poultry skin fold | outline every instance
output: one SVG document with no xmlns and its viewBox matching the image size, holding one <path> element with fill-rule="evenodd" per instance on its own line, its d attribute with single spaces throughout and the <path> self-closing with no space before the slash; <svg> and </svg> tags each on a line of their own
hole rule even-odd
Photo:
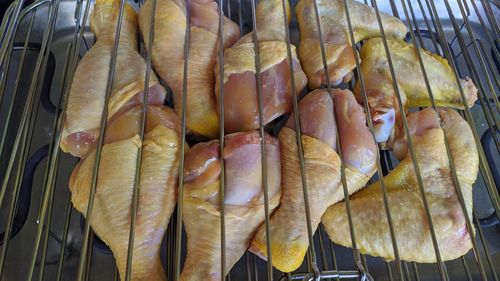
<svg viewBox="0 0 500 281">
<path fill-rule="evenodd" d="M 181 280 L 210 280 L 217 281 L 221 279 L 221 236 L 220 197 L 219 190 L 220 186 L 221 160 L 225 163 L 225 187 L 226 273 L 230 270 L 247 249 L 256 230 L 264 222 L 264 191 L 262 186 L 261 141 L 259 133 L 255 131 L 244 133 L 237 133 L 225 136 L 224 155 L 220 156 L 220 145 L 218 140 L 194 145 L 186 155 L 184 171 L 185 178 L 184 191 L 183 220 L 187 235 L 187 256 L 181 276 Z M 279 204 L 280 192 L 280 153 L 278 140 L 271 136 L 266 134 L 265 139 L 266 143 L 265 147 L 267 164 L 267 173 L 269 208 L 271 212 Z"/>
<path fill-rule="evenodd" d="M 71 86 L 62 136 L 61 145 L 62 150 L 78 157 L 83 157 L 93 150 L 99 137 L 100 125 L 105 99 L 111 57 L 114 45 L 119 9 L 119 0 L 97 0 L 90 18 L 90 26 L 97 39 L 95 43 L 79 62 Z M 142 103 L 145 79 L 146 63 L 138 52 L 137 38 L 138 34 L 137 23 L 137 14 L 130 4 L 125 4 L 123 19 L 117 53 L 114 77 L 108 107 L 108 122 L 123 112 L 138 104 Z M 165 98 L 165 90 L 159 83 L 153 72 L 150 77 L 149 85 L 148 104 L 162 105 Z"/>
<path fill-rule="evenodd" d="M 341 83 L 350 81 L 352 77 L 352 72 L 356 65 L 351 43 L 349 30 L 345 12 L 344 0 L 300 0 L 296 7 L 296 11 L 301 40 L 300 39 L 298 54 L 307 76 L 309 89 L 316 89 L 326 84 L 319 34 L 314 6 L 317 2 L 322 38 L 325 50 L 328 72 L 331 86 L 335 86 Z M 366 39 L 380 36 L 380 29 L 374 9 L 366 5 L 353 0 L 347 0 L 347 7 L 349 12 L 354 39 L 356 43 Z M 380 14 L 386 37 L 403 39 L 406 34 L 406 26 L 397 18 L 384 13 Z"/>
<path fill-rule="evenodd" d="M 288 60 L 286 39 L 284 22 L 283 5 L 282 0 L 260 0 L 256 8 L 256 20 L 257 30 L 244 36 L 232 47 L 224 50 L 224 73 L 223 80 L 224 100 L 220 100 L 220 81 L 219 64 L 216 65 L 216 95 L 218 108 L 223 101 L 224 110 L 225 131 L 230 132 L 248 131 L 259 128 L 258 94 L 256 81 L 255 48 L 253 40 L 253 32 L 257 33 L 259 51 L 262 103 L 263 125 L 267 124 L 292 110 L 292 95 L 290 70 Z M 296 54 L 295 46 L 291 45 L 293 75 L 297 95 L 305 87 L 307 80 Z M 286 3 L 287 18 L 290 22 L 290 7 Z"/>
<path fill-rule="evenodd" d="M 314 232 L 319 225 L 321 217 L 328 207 L 344 198 L 344 194 L 341 182 L 341 169 L 340 158 L 337 153 L 336 149 L 342 149 L 345 172 L 349 194 L 355 192 L 364 186 L 376 170 L 376 145 L 371 134 L 365 124 L 367 118 L 351 92 L 347 90 L 333 90 L 332 96 L 325 90 L 315 90 L 304 97 L 299 103 L 299 107 L 307 184 L 312 228 Z M 290 272 L 298 268 L 302 263 L 309 244 L 299 160 L 297 151 L 294 114 L 279 134 L 281 154 L 282 194 L 280 205 L 271 218 L 270 223 L 271 249 L 273 266 L 284 272 Z M 249 250 L 266 259 L 266 236 L 264 226 L 260 226 Z M 338 127 L 341 148 L 336 148 L 337 132 L 336 127 Z"/>
<path fill-rule="evenodd" d="M 472 219 L 472 185 L 476 179 L 478 168 L 478 155 L 471 129 L 465 120 L 452 109 L 438 109 L 444 132 L 439 126 L 440 121 L 434 109 L 429 108 L 422 111 L 408 114 L 408 119 L 416 156 L 429 206 L 440 251 L 443 261 L 455 259 L 467 253 L 471 247 L 471 238 L 466 227 L 466 218 L 462 212 L 448 160 L 444 139 L 448 141 L 460 186 L 464 199 L 469 219 Z M 399 139 L 397 147 L 399 156 L 404 158 L 396 168 L 384 177 L 385 187 L 401 260 L 433 264 L 436 260 L 426 213 L 424 208 L 410 154 L 404 139 Z M 395 259 L 379 181 L 352 196 L 350 202 L 354 229 L 356 233 L 357 245 L 362 253 L 381 257 L 388 261 Z M 340 245 L 351 247 L 348 218 L 343 204 L 339 203 L 329 208 L 321 220 L 331 240 Z"/>
<path fill-rule="evenodd" d="M 132 281 L 165 281 L 166 277 L 160 258 L 160 248 L 168 223 L 176 202 L 176 191 L 178 176 L 179 147 L 181 141 L 179 121 L 173 110 L 164 106 L 148 106 L 145 128 L 145 136 L 142 143 L 138 133 L 141 118 L 142 106 L 137 106 L 122 114 L 110 124 L 106 132 L 104 145 L 102 151 L 92 216 L 90 223 L 94 231 L 110 248 L 115 258 L 121 279 L 125 278 L 131 216 L 132 201 L 138 151 L 142 145 L 142 157 L 140 169 L 139 191 L 139 200 L 136 219 L 131 276 Z M 91 186 L 95 154 L 95 150 L 76 166 L 71 176 L 69 185 L 73 206 L 82 214 L 86 215 Z"/>
<path fill-rule="evenodd" d="M 212 138 L 218 137 L 219 128 L 219 120 L 215 106 L 214 87 L 214 67 L 219 45 L 218 40 L 219 17 L 217 3 L 213 1 L 201 0 L 186 1 L 182 0 L 157 0 L 155 9 L 154 36 L 152 51 L 152 62 L 156 71 L 172 90 L 174 99 L 174 108 L 180 119 L 182 112 L 183 81 L 184 73 L 184 45 L 188 20 L 186 16 L 187 3 L 189 3 L 190 12 L 189 17 L 189 46 L 187 96 L 186 113 L 187 127 L 192 133 Z M 151 29 L 150 24 L 153 8 L 153 1 L 147 0 L 141 10 L 139 18 L 139 23 L 142 35 L 147 46 L 149 40 L 149 36 Z M 224 48 L 230 47 L 239 37 L 239 27 L 225 16 L 223 20 L 224 40 Z"/>
<path fill-rule="evenodd" d="M 382 38 L 375 38 L 366 41 L 361 50 L 361 60 L 360 71 L 363 76 L 370 109 L 375 129 L 376 141 L 382 144 L 382 148 L 390 148 L 395 137 L 395 133 L 400 131 L 397 127 L 402 127 L 401 114 L 393 84 Z M 388 39 L 387 41 L 403 106 L 409 108 L 431 106 L 431 100 L 428 94 L 415 46 L 400 40 L 394 40 Z M 459 89 L 453 72 L 447 60 L 421 48 L 420 52 L 435 102 L 437 106 L 460 108 L 464 108 Z M 464 92 L 468 106 L 472 106 L 477 98 L 477 90 L 472 81 L 468 78 L 459 80 Z M 354 92 L 358 101 L 362 102 L 363 98 L 361 86 L 358 80 L 355 86 Z"/>
</svg>

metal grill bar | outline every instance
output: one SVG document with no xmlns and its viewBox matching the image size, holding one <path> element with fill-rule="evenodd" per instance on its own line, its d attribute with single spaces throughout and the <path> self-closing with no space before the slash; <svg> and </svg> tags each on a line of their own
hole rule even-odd
<svg viewBox="0 0 500 281">
<path fill-rule="evenodd" d="M 267 172 L 267 163 L 265 141 L 265 134 L 263 120 L 263 108 L 262 87 L 260 63 L 260 55 L 257 24 L 256 15 L 256 0 L 251 0 L 252 21 L 253 31 L 253 38 L 255 57 L 255 67 L 256 71 L 255 74 L 257 95 L 258 107 L 259 131 L 261 138 L 260 142 L 262 178 L 262 185 L 264 193 L 265 228 L 266 238 L 266 253 L 268 258 L 267 267 L 267 280 L 273 280 L 272 251 L 271 246 L 270 225 L 269 223 L 270 217 Z M 288 30 L 286 9 L 283 5 L 285 22 L 284 28 Z M 221 79 L 221 88 L 222 86 L 223 79 Z"/>
<path fill-rule="evenodd" d="M 188 5 L 186 8 L 186 26 L 184 46 L 184 57 L 183 76 L 182 101 L 181 108 L 182 106 L 181 115 L 181 138 L 182 138 L 180 150 L 179 175 L 178 184 L 178 194 L 176 226 L 175 245 L 174 274 L 174 280 L 179 280 L 181 263 L 181 254 L 182 232 L 182 222 L 184 187 L 184 162 L 185 142 L 183 138 L 186 134 L 186 115 L 187 93 L 188 66 L 190 34 L 190 10 Z"/>
<path fill-rule="evenodd" d="M 32 114 L 35 98 L 38 94 L 40 90 L 39 79 L 45 71 L 50 50 L 53 28 L 55 21 L 55 15 L 57 12 L 57 6 L 50 5 L 49 10 L 48 23 L 47 32 L 44 33 L 40 50 L 27 98 L 26 104 L 23 112 L 14 144 L 11 153 L 5 177 L 2 183 L 2 189 L 0 203 L 1 205 L 10 177 L 13 165 L 20 145 L 20 151 L 19 162 L 16 171 L 11 203 L 9 207 L 9 218 L 7 221 L 6 232 L 7 238 L 10 233 L 14 211 L 18 199 L 20 184 L 20 179 L 23 172 L 28 152 L 31 142 L 31 137 L 34 127 L 34 123 L 35 119 Z M 8 244 L 8 238 L 4 243 L 0 259 L 0 276 L 3 272 L 3 267 Z"/>
<path fill-rule="evenodd" d="M 225 281 L 226 271 L 226 243 L 225 220 L 226 207 L 225 196 L 225 165 L 223 157 L 225 138 L 224 140 L 225 126 L 224 98 L 224 79 L 223 81 L 224 73 L 224 45 L 223 8 L 223 0 L 220 0 L 218 8 L 219 14 L 219 27 L 218 31 L 219 53 L 219 68 L 220 78 L 219 95 L 222 102 L 220 104 L 220 124 L 219 137 L 221 164 L 220 184 L 219 191 L 220 200 L 221 236 L 221 281 Z"/>
<path fill-rule="evenodd" d="M 48 168 L 46 172 L 47 181 L 48 185 L 45 186 L 45 193 L 42 202 L 39 214 L 39 225 L 35 237 L 35 242 L 28 271 L 27 280 L 31 281 L 33 275 L 40 242 L 45 218 L 46 211 L 48 207 L 50 190 L 54 189 L 54 180 L 57 166 L 55 165 L 58 160 L 60 151 L 58 148 L 61 141 L 62 133 L 62 125 L 66 115 L 66 108 L 67 108 L 70 86 L 68 81 L 72 81 L 78 58 L 79 50 L 83 36 L 84 29 L 83 27 L 87 19 L 90 8 L 90 1 L 88 1 L 85 10 L 81 24 L 78 24 L 78 20 L 81 18 L 81 6 L 77 5 L 77 8 L 80 7 L 80 13 L 78 13 L 77 23 L 75 27 L 75 35 L 72 43 L 68 50 L 71 50 L 71 46 L 75 46 L 71 53 L 73 57 L 68 68 L 68 72 L 65 72 L 65 77 L 68 80 L 64 80 L 63 91 L 64 94 L 62 98 L 63 108 L 57 122 L 57 128 L 55 131 L 54 138 L 52 142 L 55 149 L 50 152 L 47 164 Z"/>
<path fill-rule="evenodd" d="M 57 270 L 56 281 L 60 281 L 62 277 L 62 273 L 64 261 L 64 258 L 66 250 L 66 245 L 68 236 L 69 228 L 69 224 L 71 219 L 72 209 L 72 205 L 71 200 L 69 197 L 68 200 L 66 209 L 66 213 L 63 231 L 63 234 L 61 242 L 61 247 L 59 257 Z"/>
</svg>

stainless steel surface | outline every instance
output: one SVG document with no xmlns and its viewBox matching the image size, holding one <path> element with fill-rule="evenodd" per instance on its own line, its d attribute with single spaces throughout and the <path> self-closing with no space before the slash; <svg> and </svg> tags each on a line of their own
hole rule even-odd
<svg viewBox="0 0 500 281">
<path fill-rule="evenodd" d="M 83 222 L 80 214 L 70 207 L 70 194 L 66 184 L 76 160 L 58 149 L 69 88 L 78 60 L 94 42 L 93 36 L 88 29 L 88 14 L 93 3 L 81 0 L 45 0 L 21 10 L 24 1 L 16 1 L 7 12 L 1 28 L 0 69 L 0 95 L 0 130 L 5 137 L 0 144 L 0 171 L 2 186 L 0 193 L 0 227 L 2 231 L 10 229 L 15 207 L 20 205 L 21 180 L 25 169 L 24 162 L 42 146 L 49 144 L 48 156 L 35 170 L 31 194 L 31 201 L 28 219 L 17 235 L 0 246 L 0 280 L 118 280 L 116 268 L 112 255 L 95 247 L 97 238 L 85 234 L 91 231 L 88 222 Z M 447 58 L 456 70 L 457 77 L 470 76 L 479 90 L 479 103 L 463 112 L 473 129 L 480 153 L 481 172 L 474 186 L 474 222 L 467 222 L 468 229 L 476 228 L 474 248 L 463 258 L 436 265 L 410 263 L 399 260 L 394 232 L 390 223 L 396 261 L 388 262 L 331 243 L 321 226 L 314 234 L 309 226 L 310 250 L 303 265 L 293 274 L 283 274 L 250 253 L 245 254 L 228 275 L 229 280 L 304 280 L 372 277 L 376 280 L 497 280 L 500 272 L 500 226 L 480 227 L 479 219 L 499 212 L 500 207 L 497 188 L 492 175 L 500 170 L 499 141 L 494 128 L 499 128 L 500 108 L 498 100 L 500 56 L 497 47 L 500 42 L 498 23 L 500 13 L 498 1 L 478 0 L 420 0 L 364 1 L 377 9 L 400 17 L 410 30 L 408 40 Z M 162 248 L 162 255 L 169 280 L 174 280 L 180 272 L 184 256 L 185 244 L 180 221 L 182 202 L 179 202 L 177 212 L 172 217 Z M 231 1 L 223 2 L 219 7 L 237 23 L 245 34 L 255 28 L 255 1 Z M 296 18 L 292 11 L 292 23 L 287 34 L 288 58 L 291 62 L 290 43 L 298 45 L 299 37 Z M 489 129 L 493 131 L 493 144 L 490 149 L 493 162 L 488 162 L 480 143 L 481 136 Z M 380 163 L 376 178 L 380 178 L 384 171 L 390 170 L 395 160 L 389 153 L 384 152 L 379 155 Z M 48 97 L 56 107 L 51 113 L 43 99 L 45 82 L 49 80 Z M 302 152 L 299 148 L 299 154 L 305 199 L 307 195 Z M 187 79 L 184 80 L 182 129 L 185 133 L 185 104 Z M 108 95 L 113 77 L 114 62 L 109 70 Z M 50 73 L 52 59 L 54 60 L 53 76 L 45 79 L 46 73 Z M 390 222 L 389 203 L 384 199 L 386 213 Z M 151 64 L 150 52 L 144 52 L 147 63 Z M 373 131 L 372 119 L 367 117 L 369 128 Z M 224 197 L 224 182 L 221 186 L 221 201 Z M 296 114 L 296 128 L 300 128 L 298 114 Z M 297 1 L 290 0 L 293 12 Z M 260 123 L 260 133 L 264 137 L 264 128 Z M 269 218 L 269 211 L 266 205 L 266 223 Z M 98 175 L 94 168 L 94 186 Z M 224 130 L 220 135 L 222 150 Z M 260 114 L 262 108 L 259 91 L 259 108 Z M 221 264 L 225 264 L 223 247 Z M 223 60 L 223 52 L 218 52 L 219 59 Z M 342 181 L 345 188 L 345 176 L 342 172 Z M 255 46 L 258 61 L 258 42 Z M 355 78 L 363 81 L 358 72 Z M 38 48 L 27 48 L 35 43 Z M 458 193 L 463 208 L 463 197 Z M 346 206 L 349 211 L 349 201 L 345 200 Z M 419 61 L 426 79 L 425 69 Z M 130 251 L 128 261 L 134 257 Z M 364 108 L 369 108 L 365 98 Z M 189 57 L 188 47 L 184 56 Z M 190 70 L 184 65 L 185 74 Z M 294 97 L 294 109 L 298 100 Z M 221 126 L 225 122 L 222 113 Z M 353 227 L 350 234 L 355 237 Z M 183 189 L 180 183 L 179 195 Z M 186 37 L 188 43 L 189 28 Z"/>
</svg>

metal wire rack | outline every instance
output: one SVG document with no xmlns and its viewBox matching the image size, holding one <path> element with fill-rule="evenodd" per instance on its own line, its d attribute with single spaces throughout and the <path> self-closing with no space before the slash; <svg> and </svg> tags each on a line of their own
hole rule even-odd
<svg viewBox="0 0 500 281">
<path fill-rule="evenodd" d="M 66 186 L 68 175 L 76 160 L 60 153 L 59 147 L 70 85 L 79 59 L 89 48 L 93 39 L 87 28 L 92 1 L 39 0 L 28 5 L 25 0 L 16 0 L 7 9 L 0 28 L 0 172 L 1 178 L 0 199 L 2 230 L 0 253 L 0 279 L 5 280 L 119 280 L 117 270 L 106 246 L 93 234 L 89 223 L 72 209 Z M 331 243 L 322 227 L 315 233 L 310 225 L 309 213 L 300 128 L 297 133 L 301 171 L 310 246 L 306 261 L 295 273 L 283 274 L 248 252 L 223 280 L 316 280 L 349 279 L 372 280 L 498 280 L 499 266 L 499 223 L 500 205 L 498 191 L 500 185 L 498 125 L 500 106 L 498 101 L 500 60 L 498 19 L 500 3 L 486 0 L 460 0 L 454 1 L 408 0 L 368 1 L 364 2 L 375 9 L 392 77 L 395 76 L 379 11 L 388 12 L 401 19 L 409 29 L 407 40 L 442 56 L 451 62 L 456 78 L 470 76 L 479 90 L 478 104 L 470 109 L 460 88 L 465 110 L 460 112 L 472 127 L 480 158 L 480 175 L 474 188 L 481 191 L 475 198 L 473 221 L 467 220 L 467 230 L 477 229 L 472 251 L 460 259 L 446 263 L 442 261 L 421 179 L 419 186 L 431 229 L 438 264 L 432 265 L 405 262 L 400 260 L 387 198 L 384 202 L 396 260 L 389 262 L 360 254 L 354 242 L 352 251 Z M 182 200 L 178 200 L 177 211 L 172 217 L 162 248 L 168 280 L 178 280 L 184 255 L 184 236 L 182 228 Z M 256 1 L 221 1 L 218 9 L 239 24 L 242 34 L 257 29 L 255 14 Z M 109 71 L 106 96 L 108 102 L 114 77 L 117 51 L 125 1 L 120 4 L 119 20 Z M 290 28 L 285 28 L 290 73 L 293 74 L 291 43 L 297 43 L 297 25 L 293 14 Z M 376 178 L 382 178 L 393 166 L 394 158 L 387 151 L 380 151 Z M 147 63 L 145 78 L 144 99 L 147 100 L 151 70 L 151 50 L 145 50 L 144 44 L 142 50 Z M 138 200 L 138 178 L 136 174 L 132 212 L 130 242 L 134 240 L 134 226 Z M 92 189 L 86 216 L 91 215 L 100 161 L 95 161 Z M 362 74 L 356 72 L 354 76 L 362 85 L 369 129 L 373 131 Z M 350 10 L 344 6 L 358 69 L 360 62 L 351 26 Z M 186 134 L 186 91 L 187 79 L 184 75 L 182 134 Z M 222 249 L 221 265 L 225 265 L 224 206 L 221 210 Z M 258 62 L 256 75 L 260 121 L 262 116 L 261 85 Z M 419 62 L 432 103 L 436 108 L 424 65 L 418 50 Z M 224 108 L 220 107 L 220 148 L 224 146 Z M 294 119 L 299 122 L 295 81 L 292 80 Z M 102 121 L 96 159 L 100 159 L 106 122 Z M 324 44 L 321 48 L 326 80 L 329 81 Z M 254 32 L 255 61 L 260 62 L 257 35 Z M 183 197 L 183 173 L 179 175 L 178 199 Z M 133 253 L 130 246 L 126 269 L 129 274 Z M 269 225 L 269 207 L 266 195 L 265 222 Z M 223 44 L 221 39 L 218 60 L 224 61 Z M 222 174 L 220 192 L 222 203 L 224 196 L 224 178 Z M 463 210 L 465 205 L 460 188 L 456 188 Z M 344 191 L 347 195 L 345 172 L 341 166 Z M 265 152 L 262 148 L 263 172 L 266 172 Z M 261 121 L 259 130 L 264 144 L 264 127 Z M 411 158 L 417 159 L 409 137 Z M 350 221 L 350 204 L 347 196 L 345 202 Z M 315 12 L 319 30 L 321 25 L 316 4 Z M 107 120 L 107 107 L 103 107 L 102 120 Z M 350 224 L 351 239 L 355 242 L 355 231 Z M 403 115 L 405 134 L 409 134 L 407 122 Z M 141 137 L 144 138 L 144 113 L 142 118 Z M 182 152 L 179 170 L 183 171 L 184 159 Z M 267 179 L 264 175 L 262 185 L 267 192 Z M 223 33 L 223 25 L 219 23 L 219 39 Z M 400 107 L 401 97 L 394 81 Z M 413 161 L 415 171 L 419 171 L 418 163 Z M 185 48 L 185 57 L 189 58 L 189 48 Z M 189 42 L 189 27 L 184 41 Z M 454 167 L 448 147 L 448 159 Z M 297 1 L 291 0 L 292 12 Z M 184 74 L 190 70 L 185 62 Z M 221 86 L 220 95 L 223 100 L 224 92 Z M 224 71 L 221 63 L 220 74 Z"/>
</svg>

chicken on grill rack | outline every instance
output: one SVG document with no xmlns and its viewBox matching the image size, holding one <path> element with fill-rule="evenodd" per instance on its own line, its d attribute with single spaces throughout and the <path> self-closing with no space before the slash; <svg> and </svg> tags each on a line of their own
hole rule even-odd
<svg viewBox="0 0 500 281">
<path fill-rule="evenodd" d="M 324 66 L 321 48 L 321 41 L 324 45 L 327 65 L 330 82 L 333 86 L 350 81 L 352 77 L 352 72 L 356 65 L 349 35 L 349 28 L 345 12 L 344 0 L 300 0 L 296 7 L 296 11 L 301 37 L 298 54 L 303 67 L 308 79 L 308 88 L 315 89 L 327 83 L 324 73 Z M 366 39 L 380 36 L 380 31 L 375 12 L 373 8 L 353 0 L 347 0 L 347 7 L 349 11 L 352 30 L 354 34 L 354 39 L 356 43 Z M 403 39 L 406 34 L 406 27 L 399 19 L 384 13 L 380 13 L 386 37 Z M 315 10 L 316 3 L 320 24 L 322 42 L 320 38 Z"/>
<path fill-rule="evenodd" d="M 375 38 L 366 41 L 361 50 L 361 62 L 360 70 L 363 76 L 370 109 L 375 129 L 376 141 L 390 148 L 396 133 L 400 131 L 396 127 L 402 128 L 401 114 L 396 95 L 382 38 Z M 416 51 L 415 46 L 400 40 L 394 40 L 388 39 L 387 41 L 393 66 L 395 70 L 396 80 L 399 92 L 404 108 L 410 108 L 432 106 L 431 101 Z M 477 89 L 469 78 L 460 80 L 460 86 L 456 81 L 455 76 L 447 60 L 420 48 L 421 54 L 427 76 L 436 105 L 464 109 L 459 87 L 463 89 L 466 100 L 465 102 L 469 107 L 473 105 L 477 98 Z M 359 102 L 363 102 L 361 83 L 357 81 L 354 92 Z"/>
<path fill-rule="evenodd" d="M 146 118 L 144 141 L 140 139 L 138 131 L 140 126 L 142 106 L 137 106 L 122 114 L 110 123 L 105 135 L 105 142 L 101 152 L 99 171 L 94 204 L 90 224 L 95 232 L 110 248 L 115 258 L 120 275 L 124 280 L 126 267 L 130 228 L 132 202 L 138 153 L 142 145 L 142 155 L 139 176 L 139 188 L 140 192 L 137 212 L 133 250 L 134 256 L 131 269 L 131 280 L 158 281 L 166 280 L 160 257 L 160 247 L 171 215 L 176 203 L 176 191 L 178 176 L 179 147 L 182 140 L 178 118 L 170 108 L 163 106 L 149 106 Z M 69 185 L 73 207 L 86 216 L 89 197 L 91 191 L 95 153 L 95 149 L 74 168 Z"/>
<path fill-rule="evenodd" d="M 264 222 L 264 192 L 262 181 L 261 138 L 257 131 L 236 133 L 225 136 L 224 154 L 220 155 L 220 145 L 218 140 L 194 145 L 186 156 L 184 171 L 184 191 L 183 220 L 187 235 L 187 256 L 181 276 L 181 280 L 221 280 L 221 218 L 220 183 L 222 165 L 224 161 L 225 181 L 225 228 L 226 270 L 229 271 L 245 252 L 249 245 L 257 229 Z M 265 146 L 267 166 L 267 178 L 270 213 L 279 203 L 281 191 L 280 152 L 278 139 L 266 134 L 265 139 Z"/>
<path fill-rule="evenodd" d="M 108 74 L 114 43 L 118 17 L 119 3 L 114 0 L 97 0 L 90 18 L 90 26 L 96 37 L 97 41 L 78 64 L 71 87 L 62 137 L 61 146 L 62 150 L 78 157 L 84 157 L 94 148 L 99 136 L 101 115 L 104 107 L 106 89 L 108 81 Z M 121 113 L 142 102 L 145 79 L 146 63 L 138 51 L 138 39 L 137 14 L 132 6 L 126 3 L 121 28 L 116 60 L 115 71 L 108 107 L 108 121 L 113 119 Z M 165 90 L 159 83 L 156 77 L 152 72 L 149 83 L 148 104 L 162 105 L 165 99 Z"/>
<path fill-rule="evenodd" d="M 216 1 L 194 0 L 190 1 L 180 0 L 158 0 L 153 8 L 153 0 L 147 0 L 141 9 L 139 18 L 141 31 L 144 38 L 144 42 L 148 44 L 151 27 L 150 22 L 155 9 L 155 16 L 152 52 L 152 61 L 155 69 L 172 90 L 174 99 L 174 108 L 180 118 L 182 114 L 182 104 L 185 51 L 184 43 L 186 34 L 186 23 L 189 22 L 189 44 L 187 96 L 186 113 L 187 127 L 192 133 L 212 138 L 218 137 L 219 128 L 219 120 L 215 106 L 214 85 L 214 69 L 219 43 L 218 39 L 219 18 Z M 223 26 L 224 34 L 224 48 L 230 47 L 239 37 L 239 26 L 224 16 Z M 188 7 L 190 12 L 189 19 L 186 18 Z"/>
<path fill-rule="evenodd" d="M 96 234 L 112 249 L 121 278 L 125 278 L 137 157 L 141 157 L 139 176 L 139 201 L 130 280 L 166 281 L 166 276 L 160 260 L 160 246 L 175 205 L 178 172 L 183 173 L 182 221 L 187 235 L 187 254 L 180 280 L 221 280 L 248 249 L 265 260 L 272 251 L 272 265 L 284 273 L 294 271 L 302 264 L 309 245 L 307 223 L 315 232 L 322 221 L 332 241 L 351 247 L 348 219 L 342 200 L 353 194 L 350 206 L 361 252 L 390 260 L 395 258 L 384 211 L 379 181 L 361 190 L 376 171 L 377 142 L 392 150 L 402 162 L 384 179 L 402 260 L 435 263 L 429 230 L 401 121 L 394 90 L 381 37 L 374 9 L 352 0 L 347 0 L 356 42 L 368 39 L 362 47 L 360 72 L 364 78 L 369 108 L 375 128 L 374 137 L 367 127 L 361 86 L 356 84 L 355 91 L 317 89 L 326 83 L 314 6 L 317 2 L 322 37 L 326 50 L 327 69 L 332 85 L 350 81 L 355 65 L 343 0 L 300 0 L 296 9 L 301 36 L 297 59 L 295 47 L 291 45 L 290 67 L 285 31 L 291 18 L 288 1 L 260 0 L 256 8 L 256 29 L 239 39 L 239 29 L 230 19 L 223 17 L 223 38 L 218 38 L 219 16 L 217 3 L 209 0 L 156 0 L 147 0 L 140 11 L 139 26 L 147 46 L 151 32 L 150 20 L 154 13 L 154 35 L 151 55 L 154 68 L 173 91 L 175 112 L 164 105 L 165 90 L 151 74 L 147 112 L 142 112 L 145 62 L 137 50 L 137 16 L 132 7 L 126 4 L 108 110 L 109 114 L 100 160 L 91 225 Z M 443 259 L 448 260 L 464 255 L 472 246 L 457 196 L 444 142 L 448 140 L 470 219 L 472 204 L 472 186 L 477 176 L 478 156 L 470 128 L 458 114 L 450 109 L 427 109 L 408 115 L 409 128 Z M 70 179 L 71 200 L 75 208 L 85 215 L 91 191 L 96 150 L 105 98 L 108 68 L 114 43 L 119 0 L 97 0 L 90 22 L 97 41 L 78 65 L 71 89 L 61 148 L 83 159 L 75 168 Z M 394 68 L 406 68 L 395 73 L 404 108 L 431 106 L 414 46 L 400 41 L 407 29 L 399 19 L 381 13 Z M 468 78 L 456 84 L 448 61 L 421 49 L 422 57 L 437 106 L 463 108 L 458 86 L 463 88 L 469 106 L 475 102 L 477 89 Z M 293 112 L 277 137 L 259 133 L 259 114 L 256 57 L 259 61 L 264 127 L 292 110 L 293 94 L 298 94 L 307 84 L 312 90 L 298 104 L 299 122 Z M 198 143 L 186 152 L 183 170 L 179 171 L 180 145 L 186 137 L 181 135 L 182 99 L 184 92 L 186 96 L 186 124 L 188 133 L 213 138 L 219 135 L 219 106 L 224 106 L 224 147 L 221 152 L 220 140 Z M 267 246 L 263 176 L 263 159 L 267 164 L 270 252 Z M 307 187 L 303 187 L 296 132 L 300 124 Z M 311 220 L 306 219 L 304 188 L 308 193 Z M 219 40 L 224 40 L 224 62 L 218 60 Z M 224 206 L 225 244 L 221 243 L 222 206 Z M 144 139 L 139 138 L 142 114 L 146 114 Z M 187 88 L 183 90 L 184 62 L 188 65 Z M 220 268 L 222 246 L 226 253 L 225 269 Z M 187 30 L 190 34 L 186 59 L 184 42 Z M 220 193 L 222 175 L 225 183 L 224 197 Z M 261 159 L 262 136 L 266 157 Z M 218 73 L 221 62 L 225 74 Z"/>
<path fill-rule="evenodd" d="M 460 188 L 463 195 L 468 218 L 472 219 L 472 186 L 476 179 L 479 161 L 476 146 L 471 129 L 465 120 L 457 113 L 450 109 L 439 109 L 438 113 L 429 108 L 419 112 L 411 113 L 407 117 L 416 157 L 431 215 L 442 259 L 445 261 L 454 259 L 466 254 L 471 248 L 471 237 L 466 227 L 466 220 L 459 201 L 456 188 Z M 387 193 L 387 199 L 393 222 L 400 257 L 402 260 L 429 263 L 436 262 L 430 231 L 430 227 L 423 204 L 412 159 L 407 147 L 406 140 L 402 138 L 396 141 L 397 156 L 402 157 L 400 164 L 383 179 Z M 389 260 L 395 260 L 386 214 L 384 210 L 382 193 L 379 181 L 352 196 L 350 200 L 353 224 L 356 235 L 356 242 L 361 252 Z M 321 220 L 333 242 L 351 247 L 347 214 L 342 203 L 338 203 L 327 210 Z M 454 181 L 445 145 L 445 137 L 448 142 L 458 181 L 458 185 Z M 439 124 L 440 120 L 443 124 L 442 130 Z"/>
<path fill-rule="evenodd" d="M 328 207 L 344 198 L 344 193 L 341 180 L 341 164 L 337 150 L 342 149 L 348 191 L 350 195 L 362 188 L 375 172 L 376 156 L 376 146 L 370 133 L 365 124 L 366 118 L 360 105 L 358 105 L 352 93 L 347 90 L 334 90 L 331 96 L 326 90 L 315 90 L 302 99 L 299 104 L 299 113 L 301 124 L 309 204 L 310 208 L 312 229 L 315 231 L 319 224 L 321 217 Z M 279 134 L 281 152 L 282 188 L 282 196 L 280 205 L 270 219 L 271 248 L 273 265 L 281 271 L 290 272 L 298 268 L 302 263 L 309 245 L 305 212 L 304 198 L 296 140 L 295 120 L 293 114 Z M 252 243 L 251 251 L 266 259 L 266 237 L 264 226 L 261 226 Z M 337 147 L 337 131 L 338 127 L 339 138 L 341 147 Z"/>
<path fill-rule="evenodd" d="M 232 47 L 225 50 L 224 55 L 224 75 L 223 80 L 224 100 L 222 101 L 219 95 L 220 79 L 219 64 L 216 68 L 216 93 L 218 106 L 223 103 L 225 110 L 225 131 L 230 132 L 247 131 L 259 128 L 258 94 L 256 80 L 256 54 L 254 48 L 253 36 L 255 31 L 258 41 L 260 65 L 260 76 L 261 84 L 263 124 L 268 124 L 284 114 L 289 113 L 292 109 L 292 80 L 287 53 L 287 44 L 285 40 L 285 32 L 283 8 L 282 0 L 261 0 L 256 7 L 256 20 L 257 30 L 244 36 Z M 307 81 L 295 52 L 295 47 L 291 44 L 293 76 L 297 95 L 305 86 Z M 287 18 L 290 22 L 290 7 L 286 4 Z"/>
</svg>

